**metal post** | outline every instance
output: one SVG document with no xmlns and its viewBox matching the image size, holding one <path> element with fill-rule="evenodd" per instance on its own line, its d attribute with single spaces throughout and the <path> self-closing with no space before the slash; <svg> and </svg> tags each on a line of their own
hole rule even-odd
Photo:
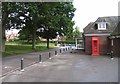
<svg viewBox="0 0 120 84">
<path fill-rule="evenodd" d="M 21 61 L 21 71 L 24 71 L 23 66 L 23 62 L 24 58 L 22 58 Z"/>
<path fill-rule="evenodd" d="M 113 51 L 111 51 L 111 60 L 115 59 L 113 57 Z"/>
<path fill-rule="evenodd" d="M 49 59 L 51 59 L 51 53 L 49 51 Z"/>
<path fill-rule="evenodd" d="M 39 58 L 39 63 L 42 63 L 42 55 L 40 53 Z"/>
<path fill-rule="evenodd" d="M 55 55 L 57 56 L 57 51 L 55 51 Z"/>
<path fill-rule="evenodd" d="M 61 54 L 61 50 L 60 48 L 60 52 Z"/>
<path fill-rule="evenodd" d="M 67 47 L 66 50 L 67 52 Z"/>
</svg>

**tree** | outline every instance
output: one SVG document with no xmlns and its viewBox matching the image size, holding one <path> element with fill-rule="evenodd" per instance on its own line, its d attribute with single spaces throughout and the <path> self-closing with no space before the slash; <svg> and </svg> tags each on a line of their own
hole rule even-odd
<svg viewBox="0 0 120 84">
<path fill-rule="evenodd" d="M 63 14 L 58 23 L 59 23 L 59 27 L 63 29 L 63 30 L 59 32 L 61 32 L 65 35 L 63 36 L 66 36 L 66 39 L 70 39 L 68 40 L 72 39 L 73 35 L 72 36 L 73 29 L 74 21 L 72 21 L 73 16 L 74 18 L 74 13 L 76 9 L 73 7 L 72 3 L 61 3 L 64 5 L 62 6 L 61 7 Z"/>
<path fill-rule="evenodd" d="M 0 39 L 2 41 L 2 20 L 1 22 L 2 16 L 2 12 L 0 11 Z M 2 51 L 2 43 L 1 41 L 0 44 L 0 56 L 2 53 L 1 54 Z M 0 1 L 0 10 L 2 9 L 2 3 Z"/>
<path fill-rule="evenodd" d="M 3 8 L 3 14 L 4 12 L 7 17 L 3 16 L 3 21 L 4 21 L 3 25 L 4 30 L 7 29 L 15 28 L 16 29 L 23 29 L 19 32 L 21 36 L 22 35 L 26 35 L 26 36 L 31 34 L 32 40 L 32 47 L 33 49 L 37 48 L 35 46 L 37 36 L 41 36 L 42 37 L 47 39 L 47 46 L 49 49 L 49 39 L 52 39 L 56 37 L 58 35 L 56 34 L 62 35 L 66 35 L 73 30 L 74 21 L 73 23 L 72 19 L 74 15 L 75 8 L 73 7 L 72 3 L 68 2 L 64 3 L 65 2 L 48 3 L 40 2 L 41 3 L 25 2 L 19 3 L 21 2 L 16 2 L 14 3 L 4 3 Z M 43 29 L 43 32 L 39 32 L 37 33 L 37 30 L 39 29 Z M 30 32 L 25 32 L 28 31 Z M 37 34 L 36 36 L 36 32 Z"/>
<path fill-rule="evenodd" d="M 32 42 L 32 32 L 28 30 L 30 29 L 28 28 L 24 28 L 18 32 L 19 36 L 18 35 L 19 40 L 27 40 L 27 42 L 29 45 L 31 40 Z"/>
<path fill-rule="evenodd" d="M 47 39 L 47 48 L 49 48 L 49 39 L 52 39 L 56 37 L 58 32 L 59 35 L 67 35 L 69 31 L 72 32 L 73 30 L 73 24 L 74 26 L 72 19 L 73 18 L 75 9 L 73 7 L 72 3 L 44 3 L 46 7 L 45 11 L 46 9 L 45 16 L 43 20 L 45 22 L 41 24 L 45 26 L 41 27 L 43 28 L 43 31 L 39 33 L 40 36 Z"/>
<path fill-rule="evenodd" d="M 11 10 L 7 8 L 9 7 L 9 3 L 4 4 L 3 2 L 2 4 L 2 14 L 3 12 L 2 17 L 2 52 L 5 52 L 5 39 L 6 41 L 5 35 L 5 31 L 8 19 L 8 16 Z"/>
<path fill-rule="evenodd" d="M 18 3 L 17 3 L 3 2 L 2 5 L 2 50 L 4 53 L 5 49 L 5 39 L 6 41 L 5 32 L 6 29 L 17 28 L 21 27 L 21 23 L 19 19 L 14 17 L 17 17 L 19 10 L 22 9 L 22 5 L 20 8 L 20 3 L 18 6 Z"/>
<path fill-rule="evenodd" d="M 5 41 L 5 29 L 12 29 L 10 28 L 18 29 L 28 28 L 29 26 L 29 31 L 33 31 L 32 34 L 32 48 L 35 49 L 35 42 L 36 36 L 36 32 L 37 28 L 36 30 L 36 25 L 38 21 L 39 17 L 38 11 L 39 7 L 36 6 L 38 6 L 37 3 L 31 3 L 21 2 L 23 3 L 17 2 L 12 2 L 14 3 L 6 2 L 8 3 L 4 2 L 2 6 L 3 6 L 3 12 L 2 10 L 3 16 L 2 20 L 3 24 L 3 33 L 4 31 L 3 36 L 4 37 L 3 41 Z M 25 29 L 22 31 L 27 30 Z"/>
<path fill-rule="evenodd" d="M 73 30 L 73 34 L 74 38 L 80 38 L 82 35 L 80 31 L 79 32 L 79 27 L 75 27 L 74 32 Z"/>
</svg>

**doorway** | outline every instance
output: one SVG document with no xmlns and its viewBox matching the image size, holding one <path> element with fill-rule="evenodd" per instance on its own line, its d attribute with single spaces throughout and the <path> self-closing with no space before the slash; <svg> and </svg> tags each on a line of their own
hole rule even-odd
<svg viewBox="0 0 120 84">
<path fill-rule="evenodd" d="M 98 56 L 99 54 L 99 38 L 97 37 L 92 37 L 92 55 L 94 56 Z"/>
</svg>

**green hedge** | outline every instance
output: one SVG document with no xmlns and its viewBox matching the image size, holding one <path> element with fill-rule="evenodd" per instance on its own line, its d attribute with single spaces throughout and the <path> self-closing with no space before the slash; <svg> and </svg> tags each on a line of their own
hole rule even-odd
<svg viewBox="0 0 120 84">
<path fill-rule="evenodd" d="M 13 40 L 9 40 L 9 42 L 13 42 L 21 44 L 28 44 L 32 44 L 32 40 L 28 43 L 27 40 L 23 40 L 15 39 L 11 39 Z M 75 44 L 75 41 L 70 41 L 66 40 L 64 41 L 58 41 L 60 42 L 56 41 L 50 41 L 50 43 L 54 43 L 65 44 Z M 44 41 L 36 40 L 36 43 L 47 43 L 47 41 Z"/>
</svg>

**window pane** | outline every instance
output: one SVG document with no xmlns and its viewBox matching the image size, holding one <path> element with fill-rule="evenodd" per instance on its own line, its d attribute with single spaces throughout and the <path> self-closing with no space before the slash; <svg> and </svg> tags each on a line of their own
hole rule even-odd
<svg viewBox="0 0 120 84">
<path fill-rule="evenodd" d="M 101 30 L 106 30 L 106 23 L 104 23 L 102 22 L 98 24 L 98 29 Z"/>
</svg>

